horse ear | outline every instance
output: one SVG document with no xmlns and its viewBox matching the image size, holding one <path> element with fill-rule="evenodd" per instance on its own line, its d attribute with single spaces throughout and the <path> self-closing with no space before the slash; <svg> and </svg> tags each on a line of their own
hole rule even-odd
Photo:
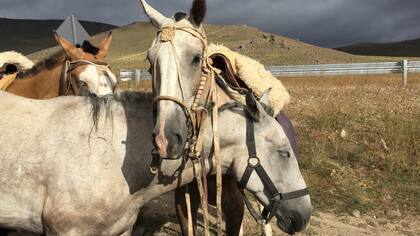
<svg viewBox="0 0 420 236">
<path fill-rule="evenodd" d="M 142 6 L 144 11 L 154 26 L 158 28 L 161 28 L 164 24 L 165 23 L 169 21 L 169 18 L 166 17 L 152 7 L 144 0 L 139 0 L 141 5 Z"/>
<path fill-rule="evenodd" d="M 195 26 L 199 27 L 202 23 L 205 17 L 207 8 L 206 4 L 206 0 L 194 0 L 192 4 L 192 7 L 190 11 L 190 20 Z"/>
<path fill-rule="evenodd" d="M 112 31 L 110 31 L 104 38 L 101 42 L 99 46 L 99 51 L 97 55 L 98 58 L 103 60 L 106 56 L 112 39 Z"/>
<path fill-rule="evenodd" d="M 58 34 L 58 33 L 54 31 L 54 35 L 57 42 L 71 59 L 76 59 L 81 57 L 80 53 L 78 52 L 78 48 L 72 43 L 59 35 Z"/>
<path fill-rule="evenodd" d="M 272 89 L 273 88 L 268 88 L 268 89 L 264 91 L 260 99 L 259 100 L 260 102 L 269 107 L 270 107 L 269 96 Z"/>
<path fill-rule="evenodd" d="M 245 99 L 246 105 L 246 110 L 253 120 L 258 122 L 260 119 L 260 111 L 259 106 L 258 102 L 255 97 L 252 91 L 249 91 L 246 95 Z"/>
</svg>

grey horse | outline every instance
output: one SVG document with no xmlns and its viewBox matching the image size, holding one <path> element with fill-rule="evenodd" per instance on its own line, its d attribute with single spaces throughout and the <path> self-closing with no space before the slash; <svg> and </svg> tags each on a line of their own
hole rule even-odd
<svg viewBox="0 0 420 236">
<path fill-rule="evenodd" d="M 154 127 L 154 137 L 155 145 L 161 156 L 172 158 L 182 155 L 185 145 L 188 140 L 188 128 L 184 111 L 176 100 L 181 101 L 185 104 L 191 104 L 195 96 L 203 70 L 203 65 L 208 59 L 205 51 L 207 43 L 202 25 L 206 12 L 206 0 L 194 0 L 191 8 L 190 15 L 178 13 L 171 18 L 165 16 L 151 6 L 144 0 L 140 0 L 141 6 L 153 25 L 159 30 L 159 34 L 148 51 L 148 59 L 153 69 L 155 94 L 159 97 L 171 98 L 171 101 L 163 100 L 159 102 L 156 115 L 156 123 Z M 303 230 L 308 222 L 311 211 L 309 195 L 284 202 L 282 206 L 292 209 L 290 211 L 279 208 L 276 214 L 280 228 L 288 233 L 292 233 Z M 278 192 L 289 192 L 301 189 L 304 185 L 300 173 L 295 173 L 290 176 L 280 166 L 276 169 L 272 169 L 269 175 L 277 188 Z M 281 141 L 276 139 L 284 139 L 290 149 L 290 143 L 279 123 L 272 117 L 267 114 L 266 118 L 274 128 L 270 130 L 270 138 L 266 139 L 266 143 Z M 254 172 L 253 177 L 254 184 L 259 182 L 259 187 L 250 187 L 251 191 L 265 207 L 269 207 L 271 198 L 263 185 Z M 182 197 L 184 189 L 179 187 L 176 192 L 177 211 L 184 234 L 186 234 L 185 207 L 179 206 L 186 202 Z M 238 128 L 236 122 L 220 122 L 219 128 L 224 136 L 228 132 L 233 134 L 243 132 L 244 127 Z M 244 150 L 231 152 L 234 157 L 223 156 L 222 161 L 238 158 L 242 160 Z M 280 159 L 277 157 L 269 160 L 274 162 L 269 162 L 267 168 L 274 168 L 274 163 Z M 234 181 L 240 181 L 243 172 L 235 172 Z M 265 151 L 272 149 L 273 153 L 261 154 L 274 156 L 280 152 L 274 151 L 272 146 Z M 291 149 L 293 162 L 297 165 L 295 154 Z M 237 226 L 230 234 L 234 235 L 238 233 L 239 229 Z M 247 136 L 243 133 L 236 138 L 243 138 Z M 230 219 L 239 217 L 230 215 L 226 217 Z M 287 184 L 283 181 L 287 179 L 292 180 Z M 226 225 L 241 225 L 236 222 L 231 224 Z M 292 222 L 285 222 L 292 218 Z M 215 174 L 213 169 L 210 175 Z M 223 191 L 230 190 L 224 187 Z M 197 209 L 196 204 L 192 208 Z M 271 104 L 266 104 L 268 108 Z M 225 169 L 223 173 L 228 173 Z"/>
<path fill-rule="evenodd" d="M 17 229 L 50 235 L 130 235 L 140 208 L 150 200 L 164 193 L 191 182 L 193 178 L 193 171 L 190 162 L 185 163 L 182 159 L 172 160 L 164 160 L 156 176 L 149 174 L 151 142 L 154 123 L 152 116 L 151 97 L 136 93 L 124 93 L 114 98 L 103 98 L 63 97 L 45 101 L 22 98 L 0 91 L 0 193 L 0 225 L 6 228 Z M 288 192 L 306 187 L 295 158 L 282 158 L 279 152 L 293 152 L 284 132 L 275 119 L 268 115 L 260 104 L 256 103 L 257 110 L 251 109 L 260 114 L 260 120 L 255 123 L 256 148 L 260 154 L 261 163 L 281 191 Z M 232 172 L 239 180 L 247 165 L 247 153 L 246 149 L 244 109 L 238 111 L 226 110 L 220 113 L 220 128 L 225 131 L 220 136 L 223 172 Z M 279 215 L 283 211 L 296 212 L 307 220 L 311 211 L 310 197 L 307 196 L 285 202 L 279 210 Z M 268 201 L 261 180 L 253 173 L 246 188 L 256 195 L 263 203 Z M 204 158 L 214 166 L 211 154 L 211 129 L 205 133 Z"/>
</svg>

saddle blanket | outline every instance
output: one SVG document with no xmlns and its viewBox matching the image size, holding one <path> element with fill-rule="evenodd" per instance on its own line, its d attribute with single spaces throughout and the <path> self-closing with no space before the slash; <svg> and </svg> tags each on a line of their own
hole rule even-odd
<svg viewBox="0 0 420 236">
<path fill-rule="evenodd" d="M 267 71 L 263 65 L 257 61 L 246 56 L 233 51 L 226 47 L 213 44 L 209 46 L 208 51 L 209 56 L 213 61 L 213 66 L 221 70 L 224 78 L 231 84 L 235 84 L 235 86 L 244 87 L 251 90 L 257 98 L 260 98 L 267 89 L 271 89 L 269 96 L 269 105 L 274 109 L 274 114 L 278 114 L 283 108 L 286 105 L 290 102 L 290 95 L 280 80 L 274 77 L 271 72 Z"/>
</svg>

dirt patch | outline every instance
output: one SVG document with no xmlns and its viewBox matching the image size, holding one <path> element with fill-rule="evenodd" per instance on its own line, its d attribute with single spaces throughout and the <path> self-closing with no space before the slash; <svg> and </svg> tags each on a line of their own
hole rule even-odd
<svg viewBox="0 0 420 236">
<path fill-rule="evenodd" d="M 415 215 L 402 216 L 398 218 L 394 218 L 387 216 L 380 212 L 376 213 L 363 214 L 359 217 L 352 216 L 348 214 L 338 214 L 331 212 L 323 212 L 315 211 L 310 220 L 308 227 L 302 232 L 296 235 L 420 235 L 420 217 Z M 173 193 L 168 193 L 154 200 L 145 206 L 140 214 L 138 222 L 133 236 L 154 235 L 180 235 L 180 230 L 174 209 Z M 247 213 L 244 222 L 244 235 L 259 235 L 261 231 L 259 227 Z M 287 235 L 280 230 L 275 224 L 271 224 L 273 235 Z"/>
</svg>

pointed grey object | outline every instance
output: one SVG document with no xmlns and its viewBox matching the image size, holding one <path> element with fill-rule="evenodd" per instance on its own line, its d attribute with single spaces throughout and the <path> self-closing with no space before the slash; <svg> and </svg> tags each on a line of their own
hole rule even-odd
<svg viewBox="0 0 420 236">
<path fill-rule="evenodd" d="M 73 43 L 75 45 L 77 44 L 82 45 L 84 41 L 89 39 L 90 37 L 89 35 L 77 19 L 72 15 L 69 15 L 65 20 L 59 27 L 56 31 L 58 33 L 57 34 Z"/>
</svg>

